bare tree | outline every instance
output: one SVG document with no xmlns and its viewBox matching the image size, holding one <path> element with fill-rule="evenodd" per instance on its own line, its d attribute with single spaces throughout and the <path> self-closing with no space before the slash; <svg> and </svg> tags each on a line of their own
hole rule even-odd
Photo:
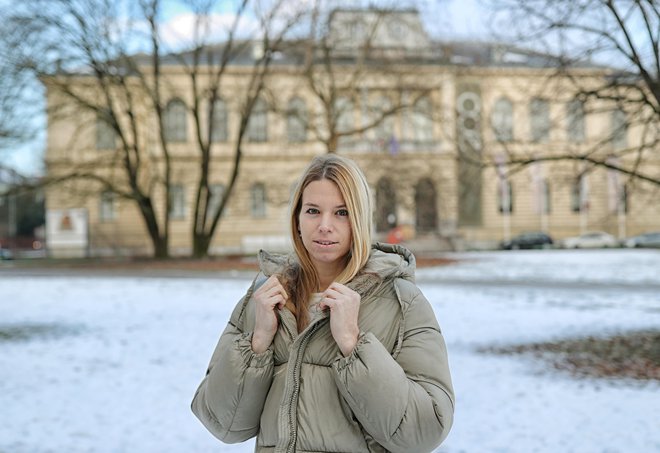
<svg viewBox="0 0 660 453">
<path fill-rule="evenodd" d="M 27 91 L 30 80 L 27 71 L 16 62 L 12 54 L 12 49 L 19 37 L 10 35 L 8 29 L 3 27 L 0 31 L 0 149 L 5 151 L 32 138 L 35 132 L 34 125 L 30 120 L 34 112 L 26 102 L 29 98 Z M 0 166 L 4 166 L 1 160 Z"/>
<path fill-rule="evenodd" d="M 313 107 L 308 111 L 298 110 L 295 105 L 288 105 L 283 111 L 289 119 L 297 116 L 299 121 L 311 134 L 314 140 L 323 144 L 328 153 L 333 153 L 356 144 L 363 146 L 368 142 L 362 138 L 367 134 L 373 135 L 372 145 L 385 149 L 400 146 L 393 127 L 395 118 L 403 112 L 410 112 L 419 101 L 430 93 L 431 89 L 420 82 L 421 78 L 414 75 L 407 63 L 425 58 L 432 58 L 430 45 L 406 48 L 402 39 L 392 36 L 393 20 L 398 20 L 402 11 L 383 1 L 378 7 L 360 11 L 338 8 L 341 2 L 315 0 L 310 6 L 311 17 L 307 23 L 309 28 L 303 39 L 288 43 L 288 51 L 296 56 L 300 74 L 313 101 Z M 402 29 L 410 24 L 395 23 Z M 432 115 L 432 109 L 428 108 L 428 115 Z M 359 111 L 360 121 L 355 116 Z"/>
<path fill-rule="evenodd" d="M 136 3 L 105 0 L 55 1 L 28 0 L 13 12 L 8 21 L 25 37 L 20 50 L 25 62 L 38 75 L 49 90 L 50 118 L 74 120 L 78 125 L 83 125 L 82 117 L 96 123 L 96 134 L 102 132 L 113 145 L 114 152 L 80 156 L 62 156 L 47 163 L 52 175 L 46 183 L 94 182 L 96 191 L 108 192 L 134 203 L 140 212 L 153 246 L 155 257 L 168 257 L 173 173 L 188 162 L 177 149 L 169 114 L 170 100 L 177 97 L 191 101 L 182 103 L 185 114 L 193 117 L 196 155 L 192 159 L 198 168 L 192 237 L 194 256 L 205 256 L 238 175 L 245 127 L 268 70 L 274 45 L 281 41 L 294 19 L 284 0 L 269 2 L 237 2 L 233 21 L 226 30 L 221 46 L 212 44 L 209 21 L 216 2 L 209 0 L 186 1 L 196 23 L 192 50 L 178 51 L 167 47 L 162 26 L 163 2 L 156 0 L 141 0 Z M 247 86 L 243 92 L 231 94 L 242 96 L 240 129 L 224 146 L 233 147 L 234 157 L 228 186 L 216 211 L 211 213 L 209 177 L 213 163 L 211 152 L 213 145 L 214 108 L 228 67 L 240 58 L 248 62 Z M 244 20 L 254 20 L 263 52 L 258 58 L 249 58 L 252 39 L 237 39 L 237 31 Z M 188 82 L 181 84 L 171 66 L 183 67 Z M 70 138 L 74 144 L 83 132 L 79 129 Z M 90 190 L 89 184 L 77 186 Z"/>
<path fill-rule="evenodd" d="M 571 160 L 584 162 L 586 169 L 595 166 L 617 171 L 637 180 L 660 185 L 660 175 L 646 163 L 657 161 L 657 148 L 660 138 L 658 126 L 660 121 L 660 6 L 656 0 L 624 1 L 600 0 L 485 0 L 495 11 L 494 30 L 507 40 L 533 46 L 538 50 L 556 55 L 553 78 L 571 81 L 573 98 L 586 106 L 585 113 L 610 114 L 614 116 L 606 133 L 590 146 L 581 148 L 577 151 L 531 156 L 510 155 L 509 164 L 523 166 L 543 160 Z M 636 128 L 641 138 L 639 142 L 629 143 L 620 139 L 629 128 Z M 590 67 L 597 76 L 584 77 L 577 69 Z M 571 120 L 570 114 L 564 119 Z"/>
</svg>

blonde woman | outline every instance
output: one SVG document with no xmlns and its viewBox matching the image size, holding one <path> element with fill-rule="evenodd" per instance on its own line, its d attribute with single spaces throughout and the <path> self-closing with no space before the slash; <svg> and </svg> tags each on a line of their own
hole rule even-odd
<svg viewBox="0 0 660 453">
<path fill-rule="evenodd" d="M 260 253 L 261 272 L 235 308 L 215 350 L 206 374 L 192 401 L 192 410 L 213 435 L 229 444 L 257 437 L 255 452 L 293 453 L 432 452 L 447 435 L 453 420 L 454 396 L 443 337 L 431 306 L 414 283 L 415 258 L 409 251 L 397 245 L 371 244 L 372 215 L 371 198 L 365 177 L 353 161 L 333 154 L 315 158 L 302 175 L 291 201 L 291 234 L 295 253 L 291 258 Z"/>
</svg>

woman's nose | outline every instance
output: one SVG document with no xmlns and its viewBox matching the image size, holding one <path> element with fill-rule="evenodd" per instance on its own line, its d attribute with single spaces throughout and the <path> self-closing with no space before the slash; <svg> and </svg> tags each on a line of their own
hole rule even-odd
<svg viewBox="0 0 660 453">
<path fill-rule="evenodd" d="M 332 227 L 331 220 L 329 217 L 323 216 L 319 225 L 319 231 L 324 232 L 328 232 L 332 231 Z"/>
</svg>

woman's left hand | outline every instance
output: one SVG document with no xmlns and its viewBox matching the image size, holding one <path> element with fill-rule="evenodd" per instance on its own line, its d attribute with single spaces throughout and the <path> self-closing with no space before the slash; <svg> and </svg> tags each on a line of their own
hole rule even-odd
<svg viewBox="0 0 660 453">
<path fill-rule="evenodd" d="M 344 356 L 350 355 L 358 341 L 359 330 L 358 323 L 358 317 L 360 302 L 361 298 L 359 294 L 346 286 L 336 282 L 334 282 L 324 291 L 324 295 L 319 305 L 321 309 L 330 308 L 330 326 L 332 335 Z"/>
</svg>

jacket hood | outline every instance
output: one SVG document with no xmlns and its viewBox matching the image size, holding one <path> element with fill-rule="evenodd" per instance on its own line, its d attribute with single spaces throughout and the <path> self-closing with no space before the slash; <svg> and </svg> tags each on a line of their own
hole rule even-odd
<svg viewBox="0 0 660 453">
<path fill-rule="evenodd" d="M 383 282 L 395 278 L 402 278 L 414 282 L 414 276 L 416 264 L 414 254 L 401 245 L 380 243 L 373 243 L 370 256 L 367 263 L 358 274 L 347 286 L 362 294 L 366 293 Z M 291 254 L 271 254 L 261 249 L 258 257 L 261 272 L 268 277 L 275 274 L 283 274 L 287 268 L 295 263 L 295 256 Z"/>
</svg>

